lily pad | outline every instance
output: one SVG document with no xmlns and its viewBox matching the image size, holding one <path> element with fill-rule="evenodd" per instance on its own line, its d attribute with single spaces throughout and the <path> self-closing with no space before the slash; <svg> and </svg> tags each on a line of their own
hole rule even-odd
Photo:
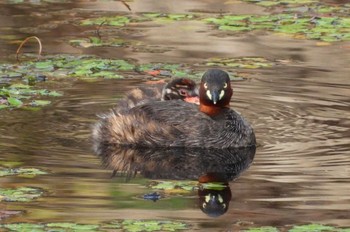
<svg viewBox="0 0 350 232">
<path fill-rule="evenodd" d="M 53 78 L 58 77 L 73 77 L 78 78 L 95 77 L 102 77 L 106 76 L 106 72 L 110 72 L 129 71 L 133 70 L 135 66 L 127 61 L 124 60 L 104 59 L 92 56 L 79 56 L 61 55 L 56 56 L 47 56 L 42 59 L 39 63 L 34 61 L 22 62 L 21 65 L 7 64 L 0 64 L 0 76 L 6 76 L 7 72 L 11 72 L 15 70 L 20 73 L 25 77 L 27 77 L 29 72 L 32 76 L 34 74 L 48 76 Z M 57 96 L 57 92 L 47 92 L 47 95 L 52 96 Z M 35 93 L 31 88 L 27 86 L 27 92 Z M 19 86 L 14 86 L 12 87 L 16 88 Z M 112 78 L 109 75 L 108 78 Z"/>
<path fill-rule="evenodd" d="M 33 177 L 37 175 L 40 175 L 47 174 L 47 173 L 41 170 L 34 168 L 16 168 L 12 169 L 0 169 L 0 177 L 6 176 L 10 176 L 17 175 L 23 177 Z"/>
<path fill-rule="evenodd" d="M 13 202 L 28 202 L 33 200 L 39 197 L 43 194 L 43 191 L 42 190 L 38 188 L 24 187 L 19 187 L 21 188 L 12 189 L 8 189 L 0 188 L 0 201 Z"/>
<path fill-rule="evenodd" d="M 74 39 L 69 41 L 73 46 L 77 46 L 85 48 L 96 47 L 106 46 L 117 47 L 123 46 L 128 44 L 127 42 L 122 39 L 116 38 L 108 38 L 108 39 L 96 37 L 90 37 L 86 39 Z"/>
<path fill-rule="evenodd" d="M 44 232 L 44 226 L 39 224 L 23 223 L 15 223 L 13 224 L 7 224 L 3 225 L 3 227 L 9 229 L 10 231 L 27 232 Z"/>
<path fill-rule="evenodd" d="M 35 97 L 45 96 L 49 96 L 54 97 L 62 96 L 62 94 L 56 91 L 52 91 L 44 89 L 35 89 L 31 86 L 19 83 L 21 84 L 12 84 L 11 86 L 0 88 L 0 95 L 4 99 L 0 103 L 0 109 L 11 108 L 20 108 L 18 107 L 26 108 L 27 106 L 38 107 L 44 106 L 51 103 L 50 101 L 46 100 L 36 100 L 28 101 Z"/>
</svg>

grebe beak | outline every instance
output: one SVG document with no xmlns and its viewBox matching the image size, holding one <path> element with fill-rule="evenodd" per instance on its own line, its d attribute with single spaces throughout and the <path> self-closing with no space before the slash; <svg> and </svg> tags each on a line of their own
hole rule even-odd
<svg viewBox="0 0 350 232">
<path fill-rule="evenodd" d="M 211 95 L 212 99 L 211 99 L 214 104 L 216 104 L 220 99 L 220 95 L 218 91 L 214 90 L 215 91 L 212 91 Z"/>
</svg>

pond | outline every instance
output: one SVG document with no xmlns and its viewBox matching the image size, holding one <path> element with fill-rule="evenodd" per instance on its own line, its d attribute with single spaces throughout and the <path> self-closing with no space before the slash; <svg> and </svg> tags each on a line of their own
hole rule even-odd
<svg viewBox="0 0 350 232">
<path fill-rule="evenodd" d="M 1 67 L 0 86 L 7 91 L 11 84 L 22 84 L 10 91 L 12 100 L 2 98 L 6 109 L 0 109 L 0 230 L 10 231 L 111 231 L 122 229 L 126 231 L 160 230 L 209 231 L 243 231 L 258 227 L 257 231 L 308 231 L 339 231 L 334 228 L 350 228 L 350 121 L 349 77 L 350 69 L 350 5 L 345 1 L 304 1 L 299 5 L 293 1 L 196 1 L 84 1 L 8 1 L 0 3 L 0 52 Z M 243 114 L 255 129 L 258 145 L 244 165 L 227 183 L 231 195 L 227 212 L 217 217 L 210 217 L 200 209 L 198 182 L 192 177 L 186 180 L 158 175 L 156 179 L 146 175 L 129 176 L 118 174 L 113 176 L 113 168 L 92 153 L 91 128 L 98 119 L 97 115 L 108 111 L 128 90 L 145 85 L 148 80 L 168 79 L 172 76 L 188 76 L 196 81 L 208 67 L 220 67 L 230 73 L 234 92 L 230 106 Z M 21 64 L 16 62 L 16 50 L 23 39 L 35 35 L 42 41 L 43 53 L 40 61 L 35 61 L 38 46 L 35 40 L 28 41 L 22 48 Z M 292 18 L 301 20 L 288 27 L 272 28 L 271 22 L 287 25 Z M 43 74 L 48 80 L 31 85 L 29 75 L 36 79 Z M 23 98 L 23 89 L 46 90 L 29 94 L 30 98 Z M 317 20 L 316 26 L 327 25 L 320 32 L 310 28 Z M 81 61 L 86 65 L 99 65 L 97 69 L 72 62 Z M 155 75 L 148 70 L 162 69 L 161 75 Z M 276 19 L 265 19 L 272 13 Z M 15 191 L 6 196 L 6 189 Z M 46 101 L 33 103 L 33 99 Z M 302 225 L 310 226 L 303 230 Z"/>
</svg>

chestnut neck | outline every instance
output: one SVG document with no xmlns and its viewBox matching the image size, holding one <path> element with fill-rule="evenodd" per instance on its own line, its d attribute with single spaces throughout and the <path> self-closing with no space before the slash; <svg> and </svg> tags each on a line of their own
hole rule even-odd
<svg viewBox="0 0 350 232">
<path fill-rule="evenodd" d="M 215 105 L 211 104 L 209 105 L 200 103 L 199 110 L 204 113 L 210 116 L 215 116 L 221 113 L 223 109 L 228 108 L 229 108 L 229 104 L 223 105 Z"/>
</svg>

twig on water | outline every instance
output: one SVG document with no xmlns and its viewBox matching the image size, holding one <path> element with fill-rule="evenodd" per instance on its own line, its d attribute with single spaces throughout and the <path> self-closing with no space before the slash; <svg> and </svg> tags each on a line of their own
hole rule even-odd
<svg viewBox="0 0 350 232">
<path fill-rule="evenodd" d="M 42 51 L 42 44 L 40 39 L 36 36 L 32 36 L 28 37 L 24 40 L 22 42 L 19 46 L 16 52 L 16 58 L 19 63 L 19 54 L 21 50 L 21 49 L 28 40 L 32 39 L 36 39 L 36 40 L 38 43 L 39 44 L 38 59 L 40 58 Z"/>
<path fill-rule="evenodd" d="M 129 6 L 124 0 L 120 0 L 121 3 L 126 7 L 127 7 L 127 8 L 130 12 L 131 10 L 130 4 Z"/>
<path fill-rule="evenodd" d="M 97 35 L 100 40 L 101 38 L 101 36 L 100 31 L 104 23 L 105 25 L 106 21 L 107 20 L 103 21 L 104 22 L 100 23 L 96 30 L 96 35 Z"/>
</svg>

